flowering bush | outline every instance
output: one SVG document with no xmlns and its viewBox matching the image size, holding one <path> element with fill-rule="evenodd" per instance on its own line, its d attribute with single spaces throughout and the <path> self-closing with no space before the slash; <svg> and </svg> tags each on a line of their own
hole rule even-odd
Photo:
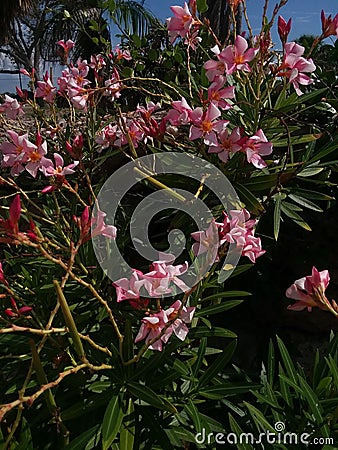
<svg viewBox="0 0 338 450">
<path fill-rule="evenodd" d="M 36 80 L 34 71 L 23 70 L 33 89 L 32 100 L 18 88 L 19 101 L 6 95 L 0 109 L 7 136 L 0 145 L 2 160 L 1 189 L 5 202 L 1 209 L 0 230 L 3 246 L 0 265 L 2 337 L 5 347 L 6 400 L 0 410 L 0 418 L 6 422 L 5 446 L 32 444 L 37 438 L 46 446 L 53 431 L 57 448 L 148 448 L 179 448 L 194 440 L 194 430 L 222 427 L 212 412 L 213 401 L 221 402 L 229 394 L 239 401 L 238 395 L 260 388 L 260 384 L 223 370 L 234 354 L 236 334 L 212 323 L 210 318 L 238 305 L 247 292 L 225 290 L 224 279 L 244 272 L 265 253 L 258 226 L 271 212 L 274 236 L 277 240 L 282 220 L 287 218 L 306 229 L 310 228 L 301 215 L 304 208 L 322 211 L 312 200 L 333 200 L 326 193 L 314 191 L 313 186 L 328 182 L 333 163 L 328 156 L 336 150 L 337 138 L 328 122 L 325 130 L 305 120 L 307 112 L 317 107 L 324 95 L 329 115 L 335 102 L 328 88 L 316 89 L 316 65 L 301 45 L 287 40 L 292 22 L 279 17 L 278 30 L 283 47 L 281 51 L 273 49 L 270 32 L 281 5 L 276 7 L 270 22 L 266 17 L 260 35 L 253 37 L 249 23 L 249 39 L 237 34 L 234 22 L 226 44 L 219 42 L 193 2 L 175 7 L 167 25 L 171 46 L 162 48 L 157 67 L 136 49 L 137 39 L 129 40 L 130 49 L 118 47 L 109 54 L 92 55 L 91 60 L 71 60 L 73 41 L 58 41 L 64 69 L 56 84 L 48 71 L 41 80 Z M 148 226 L 158 256 L 150 259 L 136 253 L 137 245 L 147 246 L 146 240 L 131 238 L 126 231 L 134 225 L 133 211 L 142 200 L 160 191 L 177 202 L 154 212 Z M 337 313 L 324 294 L 329 274 L 313 269 L 312 277 L 295 281 L 286 294 L 299 302 L 292 309 L 316 306 Z M 125 196 L 114 183 L 108 190 L 110 202 L 118 196 L 120 210 L 112 217 L 109 203 L 101 200 L 106 180 L 118 172 L 128 181 L 131 176 L 126 167 L 131 162 L 140 179 Z M 144 154 L 164 165 L 171 154 L 182 156 L 182 164 L 165 171 L 143 161 Z M 171 232 L 179 226 L 184 230 L 187 247 L 178 249 L 179 237 L 173 239 L 176 252 L 167 251 Z M 336 33 L 337 19 L 322 15 L 323 32 L 316 42 Z M 208 178 L 213 176 L 222 186 L 224 202 L 210 186 Z M 186 182 L 202 159 L 204 172 Z M 155 76 L 166 66 L 171 69 L 177 64 L 177 70 L 168 70 L 168 80 Z M 28 132 L 22 121 L 25 115 L 35 118 Z M 129 106 L 130 91 L 140 101 L 135 109 Z M 226 258 L 243 258 L 237 268 Z M 225 179 L 230 181 L 236 191 L 226 189 Z M 222 406 L 235 410 L 235 403 L 226 402 Z M 208 205 L 209 216 L 203 213 L 202 203 Z M 121 275 L 112 279 L 110 267 Z M 189 216 L 192 204 L 199 207 Z M 125 259 L 118 259 L 117 247 Z M 239 2 L 231 2 L 234 11 Z M 136 221 L 136 229 L 144 225 Z"/>
</svg>

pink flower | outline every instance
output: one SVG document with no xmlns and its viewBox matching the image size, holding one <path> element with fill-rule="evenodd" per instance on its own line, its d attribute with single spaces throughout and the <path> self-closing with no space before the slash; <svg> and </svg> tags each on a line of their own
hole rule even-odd
<svg viewBox="0 0 338 450">
<path fill-rule="evenodd" d="M 54 100 L 56 95 L 56 88 L 54 87 L 47 71 L 45 75 L 43 77 L 44 81 L 37 81 L 38 86 L 35 92 L 35 97 L 40 98 L 38 97 L 42 97 L 46 102 L 53 103 Z"/>
<path fill-rule="evenodd" d="M 208 150 L 209 153 L 217 153 L 217 154 L 221 161 L 226 162 L 228 161 L 229 155 L 231 153 L 235 153 L 239 151 L 242 147 L 239 143 L 241 139 L 240 127 L 237 127 L 232 130 L 231 134 L 225 129 L 218 133 L 218 141 L 216 146 L 210 146 Z"/>
<path fill-rule="evenodd" d="M 279 16 L 278 19 L 278 33 L 281 40 L 283 44 L 285 44 L 287 40 L 287 38 L 290 32 L 291 29 L 292 19 L 290 18 L 287 23 L 284 18 L 281 16 Z"/>
<path fill-rule="evenodd" d="M 116 54 L 116 58 L 118 62 L 119 61 L 123 59 L 128 61 L 132 59 L 131 55 L 129 51 L 130 50 L 121 50 L 118 44 L 115 48 L 114 53 Z"/>
<path fill-rule="evenodd" d="M 337 35 L 338 38 L 338 14 L 335 15 L 333 19 L 332 18 L 330 14 L 328 17 L 326 17 L 323 9 L 321 12 L 322 33 L 323 38 L 326 38 L 332 35 Z"/>
<path fill-rule="evenodd" d="M 166 120 L 169 120 L 172 125 L 176 126 L 189 124 L 191 121 L 190 115 L 192 111 L 192 109 L 189 105 L 184 97 L 182 97 L 180 101 L 172 101 L 171 105 L 173 109 L 170 109 L 166 117 Z"/>
<path fill-rule="evenodd" d="M 265 156 L 271 154 L 273 150 L 272 143 L 268 141 L 265 135 L 260 128 L 252 137 L 246 139 L 242 145 L 242 151 L 246 152 L 247 161 L 253 165 L 258 168 L 263 168 L 267 166 L 266 162 L 260 156 Z"/>
<path fill-rule="evenodd" d="M 21 195 L 17 194 L 11 204 L 9 210 L 9 215 L 8 219 L 0 219 L 0 231 L 4 231 L 10 238 L 19 239 L 20 241 L 35 240 L 37 237 L 34 231 L 35 227 L 34 223 L 31 220 L 30 225 L 30 229 L 25 233 L 19 231 L 19 221 L 21 214 L 21 205 L 20 196 Z M 9 244 L 13 240 L 8 240 Z"/>
<path fill-rule="evenodd" d="M 115 68 L 110 79 L 106 81 L 105 80 L 105 85 L 106 89 L 104 95 L 112 97 L 111 98 L 111 100 L 115 100 L 121 96 L 121 92 L 120 92 L 123 86 L 121 82 L 120 83 L 120 78 L 119 74 Z"/>
<path fill-rule="evenodd" d="M 169 322 L 174 319 L 175 319 L 166 331 L 166 335 L 173 333 L 182 341 L 184 341 L 187 335 L 189 330 L 186 324 L 191 323 L 195 311 L 195 307 L 188 307 L 182 306 L 182 301 L 178 300 L 170 306 L 165 312 L 167 316 Z"/>
<path fill-rule="evenodd" d="M 100 148 L 99 152 L 103 149 L 116 145 L 115 143 L 117 139 L 121 137 L 122 132 L 118 129 L 117 125 L 113 125 L 109 124 L 107 126 L 102 129 L 100 133 L 96 136 L 95 141 L 101 148 Z"/>
<path fill-rule="evenodd" d="M 65 143 L 66 148 L 71 157 L 75 159 L 76 160 L 81 160 L 83 156 L 82 151 L 84 144 L 83 136 L 84 135 L 80 134 L 73 139 L 73 144 L 70 144 L 67 140 Z"/>
<path fill-rule="evenodd" d="M 178 277 L 186 272 L 188 268 L 188 263 L 177 265 L 175 266 L 171 264 L 175 259 L 173 255 L 160 252 L 159 256 L 161 259 L 153 262 L 149 270 L 151 271 L 141 276 L 145 280 L 144 287 L 148 292 L 150 297 L 158 297 L 172 292 L 172 288 L 170 287 L 170 283 L 174 283 L 178 287 L 184 292 L 189 289 L 182 280 Z"/>
<path fill-rule="evenodd" d="M 192 250 L 195 256 L 208 252 L 215 261 L 217 257 L 217 250 L 220 244 L 218 229 L 223 225 L 220 223 L 216 223 L 214 217 L 206 231 L 200 231 L 191 233 L 192 238 L 197 241 L 192 246 Z"/>
<path fill-rule="evenodd" d="M 71 40 L 63 41 L 65 40 L 61 40 L 56 43 L 61 47 L 58 52 L 61 57 L 62 63 L 66 64 L 67 62 L 70 50 L 74 47 L 75 43 Z"/>
<path fill-rule="evenodd" d="M 305 49 L 304 47 L 299 45 L 294 42 L 284 44 L 285 53 L 284 58 L 282 65 L 279 68 L 280 71 L 278 75 L 287 77 L 295 89 L 295 90 L 298 95 L 302 95 L 302 92 L 299 87 L 299 84 L 304 85 L 309 85 L 314 81 L 309 77 L 302 72 L 312 73 L 311 72 L 315 71 L 316 67 L 311 58 L 308 60 L 302 57 Z"/>
<path fill-rule="evenodd" d="M 314 266 L 312 269 L 312 275 L 304 277 L 295 281 L 286 291 L 286 297 L 296 300 L 295 304 L 288 306 L 290 310 L 300 311 L 306 308 L 311 311 L 313 307 L 318 307 L 321 309 L 327 309 L 327 305 L 328 301 L 325 296 L 325 292 L 330 280 L 329 272 L 326 270 L 319 272 Z"/>
<path fill-rule="evenodd" d="M 209 81 L 213 81 L 216 77 L 224 74 L 226 70 L 227 67 L 225 61 L 220 57 L 220 53 L 221 53 L 219 48 L 217 44 L 211 50 L 217 57 L 218 61 L 212 60 L 207 60 L 203 67 L 206 71 L 206 75 Z"/>
<path fill-rule="evenodd" d="M 262 250 L 261 239 L 257 237 L 250 233 L 249 233 L 245 235 L 245 240 L 242 251 L 242 256 L 245 256 L 249 258 L 252 263 L 255 263 L 256 259 L 266 253 L 266 251 Z"/>
<path fill-rule="evenodd" d="M 74 169 L 79 163 L 79 161 L 75 161 L 71 164 L 64 167 L 64 161 L 63 157 L 59 154 L 54 152 L 55 168 L 53 163 L 50 159 L 44 158 L 41 163 L 41 169 L 46 177 L 53 176 L 60 177 L 64 177 L 67 175 L 75 173 Z"/>
<path fill-rule="evenodd" d="M 25 169 L 29 173 L 35 178 L 39 169 L 42 170 L 43 166 L 44 155 L 47 153 L 47 143 L 45 140 L 44 142 L 37 146 L 36 148 L 26 152 L 26 156 L 28 159 Z"/>
<path fill-rule="evenodd" d="M 8 118 L 14 120 L 19 117 L 25 114 L 19 102 L 11 97 L 5 94 L 5 101 L 4 103 L 0 105 L 0 113 L 5 113 Z"/>
<path fill-rule="evenodd" d="M 193 23 L 193 18 L 191 14 L 188 6 L 185 1 L 184 7 L 176 6 L 171 6 L 170 8 L 175 15 L 167 20 L 167 25 L 168 31 L 170 38 L 170 42 L 173 43 L 177 37 L 185 37 L 187 34 Z"/>
<path fill-rule="evenodd" d="M 231 243 L 235 243 L 237 247 L 241 247 L 242 255 L 248 257 L 253 263 L 260 256 L 265 253 L 261 246 L 261 239 L 254 236 L 254 228 L 257 222 L 255 219 L 250 219 L 250 213 L 245 209 L 239 210 L 230 210 L 231 217 L 229 217 L 227 213 L 223 212 L 223 223 L 217 222 L 214 219 L 206 231 L 192 233 L 191 236 L 198 242 L 192 245 L 195 256 L 211 250 L 212 248 L 215 252 L 220 247 L 227 242 Z M 218 261 L 217 256 L 215 261 Z M 218 237 L 216 234 L 218 231 Z"/>
<path fill-rule="evenodd" d="M 225 120 L 215 121 L 221 114 L 220 110 L 212 103 L 210 103 L 206 111 L 199 107 L 193 110 L 190 115 L 193 124 L 190 128 L 189 137 L 192 141 L 193 140 L 203 137 L 204 143 L 207 145 L 217 145 L 217 137 L 216 132 L 220 131 L 230 122 Z"/>
<path fill-rule="evenodd" d="M 117 298 L 117 302 L 120 302 L 124 300 L 127 300 L 135 302 L 139 300 L 141 296 L 140 291 L 141 287 L 144 286 L 145 281 L 142 279 L 143 273 L 137 270 L 133 270 L 133 272 L 130 279 L 122 278 L 113 283 L 116 289 Z"/>
<path fill-rule="evenodd" d="M 233 99 L 235 96 L 235 87 L 233 86 L 228 87 L 224 88 L 226 82 L 226 78 L 222 75 L 215 77 L 213 82 L 210 86 L 208 90 L 208 101 L 213 103 L 220 108 L 224 110 L 227 110 L 231 108 L 231 105 L 225 99 Z"/>
<path fill-rule="evenodd" d="M 135 343 L 145 339 L 146 344 L 147 344 L 154 339 L 159 338 L 148 347 L 152 350 L 162 351 L 162 342 L 167 342 L 171 334 L 170 332 L 169 336 L 163 333 L 163 336 L 159 337 L 168 320 L 167 316 L 163 310 L 159 312 L 151 315 L 142 319 L 142 324 L 138 333 L 135 339 Z"/>
<path fill-rule="evenodd" d="M 252 48 L 248 49 L 248 45 L 246 40 L 242 36 L 238 35 L 235 40 L 234 45 L 230 45 L 225 48 L 219 55 L 219 59 L 225 62 L 226 66 L 226 73 L 229 75 L 233 73 L 234 71 L 239 70 L 250 72 L 251 70 L 248 64 L 251 60 L 255 57 L 259 50 L 258 48 Z"/>
<path fill-rule="evenodd" d="M 96 235 L 101 235 L 114 240 L 116 239 L 117 230 L 115 226 L 111 225 L 106 225 L 104 221 L 107 214 L 103 212 L 98 209 L 96 213 L 97 215 L 94 217 L 92 217 L 92 222 L 91 227 L 92 225 L 91 237 L 98 236 Z"/>
</svg>

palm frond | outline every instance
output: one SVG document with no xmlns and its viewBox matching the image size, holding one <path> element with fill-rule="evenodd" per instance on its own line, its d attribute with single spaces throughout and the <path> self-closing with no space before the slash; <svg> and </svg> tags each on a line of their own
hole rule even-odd
<svg viewBox="0 0 338 450">
<path fill-rule="evenodd" d="M 123 30 L 129 35 L 134 34 L 141 36 L 146 35 L 150 27 L 156 19 L 155 18 L 152 13 L 143 6 L 143 2 L 140 3 L 136 1 L 132 0 L 120 0 L 116 2 L 116 8 L 112 16 L 113 21 Z"/>
</svg>

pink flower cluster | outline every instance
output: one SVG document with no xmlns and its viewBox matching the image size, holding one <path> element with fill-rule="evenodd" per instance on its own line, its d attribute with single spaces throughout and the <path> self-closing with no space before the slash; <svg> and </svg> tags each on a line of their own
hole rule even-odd
<svg viewBox="0 0 338 450">
<path fill-rule="evenodd" d="M 230 132 L 226 128 L 230 121 L 218 120 L 221 115 L 220 108 L 228 108 L 231 106 L 226 103 L 226 98 L 233 98 L 234 95 L 233 88 L 220 88 L 226 78 L 218 75 L 208 90 L 208 99 L 209 105 L 205 110 L 201 107 L 192 109 L 184 98 L 179 101 L 172 102 L 172 108 L 167 114 L 166 119 L 174 126 L 191 124 L 189 135 L 190 140 L 202 138 L 205 144 L 209 146 L 208 153 L 217 153 L 221 161 L 227 162 L 230 154 L 241 152 L 245 153 L 248 162 L 253 164 L 256 168 L 263 168 L 267 165 L 262 157 L 271 154 L 273 150 L 272 143 L 268 141 L 264 133 L 260 128 L 253 136 L 244 136 L 241 129 L 237 127 Z"/>
<path fill-rule="evenodd" d="M 315 71 L 316 67 L 312 60 L 313 59 L 306 59 L 302 56 L 305 50 L 304 47 L 294 42 L 284 44 L 284 49 L 285 53 L 284 55 L 283 62 L 278 69 L 279 70 L 278 75 L 281 76 L 285 76 L 293 86 L 295 90 L 298 95 L 302 95 L 299 85 L 308 85 L 314 82 L 308 75 L 304 73 L 310 73 Z"/>
<path fill-rule="evenodd" d="M 44 156 L 47 154 L 47 142 L 42 140 L 40 133 L 37 133 L 35 144 L 29 141 L 28 134 L 20 135 L 9 129 L 7 133 L 11 141 L 3 142 L 0 146 L 0 150 L 2 154 L 2 167 L 11 167 L 11 176 L 17 176 L 25 170 L 35 178 L 39 170 L 47 177 L 53 176 L 57 178 L 59 183 L 64 181 L 66 175 L 74 173 L 74 169 L 77 165 L 79 161 L 75 161 L 64 168 L 64 161 L 61 155 L 54 153 L 55 164 L 49 159 Z"/>
<path fill-rule="evenodd" d="M 83 243 L 88 241 L 92 237 L 100 235 L 107 237 L 114 240 L 116 239 L 117 230 L 115 226 L 111 225 L 106 225 L 105 222 L 106 213 L 103 212 L 98 209 L 95 217 L 90 218 L 90 210 L 88 206 L 86 206 L 83 211 L 81 216 L 79 217 L 74 216 L 73 219 L 77 225 L 80 231 L 80 238 Z"/>
<path fill-rule="evenodd" d="M 165 120 L 158 121 L 153 115 L 154 112 L 160 109 L 160 104 L 158 103 L 149 102 L 146 107 L 138 106 L 133 118 L 123 118 L 123 121 L 121 125 L 113 124 L 109 124 L 102 129 L 95 139 L 96 143 L 100 146 L 101 150 L 113 146 L 120 147 L 128 144 L 130 139 L 136 149 L 140 142 L 147 143 L 148 140 L 154 138 L 161 139 L 165 131 Z"/>
<path fill-rule="evenodd" d="M 254 59 L 260 49 L 256 48 L 252 48 L 248 49 L 248 44 L 245 38 L 239 35 L 238 34 L 233 45 L 229 45 L 221 51 L 217 45 L 211 49 L 216 56 L 218 60 L 209 60 L 203 65 L 206 70 L 206 75 L 210 81 L 214 81 L 215 77 L 225 74 L 230 75 L 238 70 L 249 72 L 251 71 L 250 67 L 248 63 Z"/>
<path fill-rule="evenodd" d="M 325 291 L 328 285 L 329 285 L 330 277 L 328 270 L 325 270 L 320 272 L 313 266 L 311 275 L 296 280 L 286 291 L 286 297 L 296 300 L 296 303 L 288 306 L 288 310 L 301 311 L 307 308 L 310 313 L 313 307 L 317 307 L 323 310 L 326 310 L 332 313 L 338 318 L 338 307 L 335 301 L 333 300 L 329 302 L 325 295 Z"/>
<path fill-rule="evenodd" d="M 23 115 L 24 115 L 24 112 L 21 105 L 20 104 L 17 100 L 5 94 L 5 101 L 0 106 L 0 113 L 4 113 L 9 119 L 13 119 L 14 120 Z"/>
<path fill-rule="evenodd" d="M 195 51 L 196 47 L 201 40 L 198 36 L 198 32 L 201 22 L 196 19 L 196 1 L 190 1 L 189 5 L 185 2 L 183 7 L 179 6 L 171 6 L 170 8 L 175 15 L 167 20 L 167 26 L 171 44 L 179 37 L 184 38 L 184 43 L 190 47 Z M 192 12 L 190 11 L 189 6 L 190 6 Z"/>
<path fill-rule="evenodd" d="M 138 270 L 134 270 L 130 279 L 122 278 L 113 283 L 116 289 L 117 299 L 118 302 L 128 300 L 132 306 L 137 307 L 143 304 L 140 298 L 145 297 L 158 298 L 163 295 L 172 293 L 173 289 L 173 284 L 177 286 L 180 290 L 185 292 L 189 289 L 179 277 L 187 271 L 188 267 L 188 263 L 173 265 L 175 258 L 173 255 L 160 252 L 158 261 L 155 261 L 151 264 L 149 272 L 145 274 Z"/>
<path fill-rule="evenodd" d="M 223 222 L 216 222 L 214 218 L 206 231 L 200 231 L 192 233 L 191 235 L 197 242 L 193 244 L 192 249 L 195 256 L 208 252 L 216 246 L 220 247 L 227 242 L 229 243 L 233 243 L 242 248 L 242 255 L 248 257 L 254 264 L 258 257 L 264 254 L 266 252 L 262 248 L 260 238 L 254 236 L 254 229 L 257 223 L 256 219 L 250 219 L 250 213 L 245 209 L 240 210 L 231 210 L 229 215 L 223 212 Z"/>
<path fill-rule="evenodd" d="M 167 343 L 173 332 L 180 340 L 184 341 L 189 331 L 186 324 L 191 323 L 195 311 L 195 307 L 188 307 L 182 306 L 182 301 L 176 300 L 169 308 L 150 315 L 143 318 L 141 327 L 135 339 L 135 343 L 145 339 L 146 344 L 150 344 L 149 347 L 152 350 L 162 351 L 162 343 Z"/>
</svg>

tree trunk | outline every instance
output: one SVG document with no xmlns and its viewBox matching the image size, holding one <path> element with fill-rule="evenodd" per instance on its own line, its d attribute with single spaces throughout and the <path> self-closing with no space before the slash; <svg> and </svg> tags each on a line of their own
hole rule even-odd
<svg viewBox="0 0 338 450">
<path fill-rule="evenodd" d="M 233 29 L 232 24 L 233 23 L 232 16 L 231 8 L 229 4 L 228 0 L 207 0 L 208 10 L 205 15 L 206 18 L 209 19 L 211 27 L 221 43 L 224 43 L 226 39 L 230 36 Z M 242 9 L 239 3 L 236 13 L 235 17 L 236 23 L 236 33 L 239 34 L 241 33 L 242 18 Z"/>
</svg>

